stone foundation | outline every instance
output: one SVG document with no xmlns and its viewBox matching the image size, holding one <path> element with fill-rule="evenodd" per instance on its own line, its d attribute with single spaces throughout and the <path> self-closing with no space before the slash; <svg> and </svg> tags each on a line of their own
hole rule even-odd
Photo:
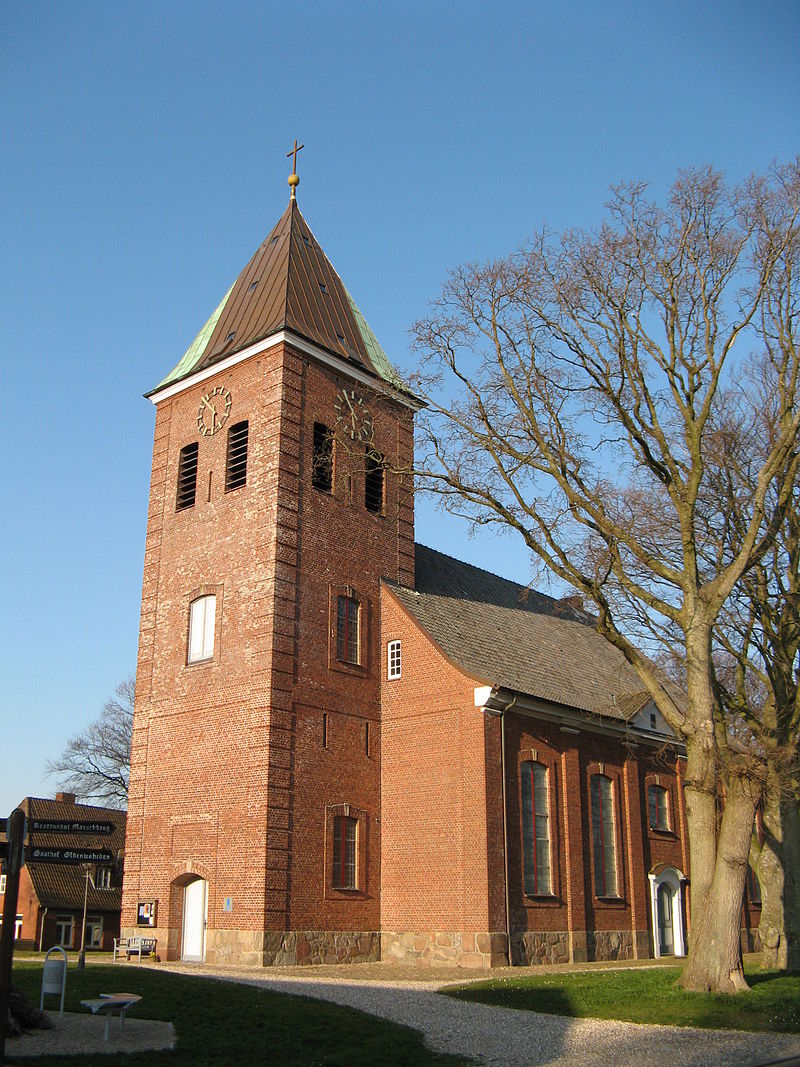
<svg viewBox="0 0 800 1067">
<path fill-rule="evenodd" d="M 506 934 L 501 932 L 415 931 L 394 932 L 384 931 L 381 935 L 381 958 L 385 961 L 403 962 L 428 966 L 444 965 L 474 968 L 486 968 L 507 965 L 506 944 Z"/>
<path fill-rule="evenodd" d="M 570 963 L 570 947 L 568 931 L 545 932 L 541 931 L 525 931 L 518 933 L 512 933 L 512 960 L 514 965 L 528 966 L 542 964 Z"/>
<path fill-rule="evenodd" d="M 634 959 L 633 935 L 631 930 L 617 930 L 615 931 L 586 931 L 588 960 L 603 961 Z"/>
<path fill-rule="evenodd" d="M 377 932 L 341 931 L 281 931 L 217 930 L 208 928 L 206 932 L 206 946 L 205 961 L 210 964 L 250 966 L 335 964 L 373 962 L 380 960 L 380 936 Z M 158 937 L 158 954 L 163 959 L 180 960 L 180 930 L 160 929 L 146 932 L 146 936 Z M 142 929 L 123 929 L 122 936 L 142 935 Z"/>
</svg>

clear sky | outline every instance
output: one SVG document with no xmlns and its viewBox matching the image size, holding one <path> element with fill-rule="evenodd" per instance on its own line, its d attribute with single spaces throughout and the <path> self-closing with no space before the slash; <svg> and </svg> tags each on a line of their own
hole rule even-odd
<svg viewBox="0 0 800 1067">
<path fill-rule="evenodd" d="M 408 329 L 435 296 L 451 267 L 508 253 L 545 220 L 554 228 L 596 223 L 610 184 L 625 178 L 647 179 L 660 196 L 682 166 L 710 162 L 736 180 L 800 151 L 800 3 L 620 1 L 536 2 L 411 0 L 379 2 L 178 2 L 12 2 L 0 3 L 0 122 L 0 285 L 4 483 L 0 538 L 4 575 L 0 659 L 0 814 L 6 815 L 24 795 L 52 795 L 56 782 L 44 778 L 44 762 L 98 714 L 117 683 L 135 668 L 154 408 L 141 396 L 171 369 L 287 204 L 288 151 L 295 137 L 301 140 L 299 206 L 391 359 L 409 366 Z M 527 556 L 514 541 L 475 538 L 422 502 L 418 510 L 417 539 L 524 582 L 530 577 Z"/>
</svg>

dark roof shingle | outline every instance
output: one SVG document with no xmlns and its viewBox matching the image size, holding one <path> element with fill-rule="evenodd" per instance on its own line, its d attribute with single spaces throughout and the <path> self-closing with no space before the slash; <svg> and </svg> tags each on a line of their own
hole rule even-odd
<svg viewBox="0 0 800 1067">
<path fill-rule="evenodd" d="M 512 690 L 547 702 L 614 719 L 627 719 L 643 708 L 650 698 L 638 676 L 619 651 L 594 629 L 590 616 L 572 606 L 421 545 L 416 545 L 415 591 L 388 581 L 391 591 L 437 643 L 451 662 L 479 682 Z"/>
</svg>

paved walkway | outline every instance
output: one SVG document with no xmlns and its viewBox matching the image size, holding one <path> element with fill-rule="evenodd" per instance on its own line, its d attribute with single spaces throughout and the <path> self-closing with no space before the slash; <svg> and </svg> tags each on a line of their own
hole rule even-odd
<svg viewBox="0 0 800 1067">
<path fill-rule="evenodd" d="M 660 1067 L 716 1067 L 760 1065 L 791 1056 L 800 1056 L 800 1036 L 656 1026 L 561 1017 L 463 1002 L 435 994 L 441 986 L 466 979 L 465 974 L 430 977 L 431 973 L 400 976 L 397 969 L 387 970 L 386 977 L 375 977 L 375 966 L 353 977 L 353 969 L 328 967 L 301 974 L 287 969 L 266 973 L 246 969 L 168 964 L 164 969 L 233 981 L 295 995 L 313 997 L 352 1007 L 421 1031 L 430 1049 L 467 1056 L 488 1067 L 533 1067 L 543 1065 L 578 1067 L 583 1064 L 640 1067 L 653 1062 Z"/>
</svg>

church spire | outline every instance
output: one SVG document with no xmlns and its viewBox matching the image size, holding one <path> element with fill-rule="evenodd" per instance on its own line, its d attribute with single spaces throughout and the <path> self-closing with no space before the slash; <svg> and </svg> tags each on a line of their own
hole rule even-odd
<svg viewBox="0 0 800 1067">
<path fill-rule="evenodd" d="M 296 162 L 298 151 L 304 148 L 304 144 L 298 145 L 295 137 L 293 149 L 287 154 L 287 158 L 293 157 L 292 172 L 288 179 L 288 183 L 291 189 L 290 200 L 292 201 L 296 200 L 296 189 L 299 184 L 300 179 L 297 173 Z"/>
</svg>

